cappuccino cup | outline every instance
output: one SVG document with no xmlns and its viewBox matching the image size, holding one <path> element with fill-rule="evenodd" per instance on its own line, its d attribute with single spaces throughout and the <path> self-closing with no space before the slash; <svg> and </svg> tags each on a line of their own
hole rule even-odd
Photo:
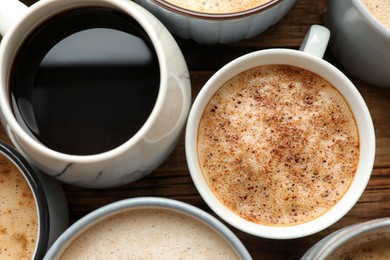
<svg viewBox="0 0 390 260">
<path fill-rule="evenodd" d="M 169 0 L 136 0 L 136 2 L 143 6 L 156 16 L 173 34 L 185 39 L 192 39 L 197 42 L 205 44 L 224 43 L 229 43 L 253 37 L 265 31 L 270 26 L 278 22 L 291 8 L 294 4 L 296 0 L 271 0 L 253 1 L 249 0 L 241 1 L 227 1 L 223 0 L 219 1 L 209 1 L 191 0 L 187 1 Z"/>
<path fill-rule="evenodd" d="M 288 239 L 306 236 L 323 230 L 342 218 L 355 204 L 363 193 L 371 175 L 375 154 L 375 136 L 372 119 L 365 103 L 358 91 L 348 78 L 332 65 L 322 59 L 329 39 L 329 30 L 321 26 L 313 25 L 305 38 L 300 50 L 280 49 L 268 49 L 247 54 L 225 65 L 210 78 L 196 97 L 188 119 L 185 141 L 187 161 L 191 176 L 197 189 L 204 200 L 217 215 L 236 228 L 256 236 L 275 239 Z"/>
<path fill-rule="evenodd" d="M 48 251 L 44 259 L 77 259 L 94 258 L 137 259 L 251 259 L 249 253 L 237 237 L 223 224 L 207 213 L 193 206 L 179 201 L 163 198 L 142 197 L 127 199 L 109 204 L 92 212 L 79 220 L 63 233 Z"/>
<path fill-rule="evenodd" d="M 349 226 L 334 232 L 321 240 L 308 250 L 301 259 L 390 259 L 390 218 L 380 218 Z"/>
<path fill-rule="evenodd" d="M 390 76 L 388 72 L 390 65 L 390 48 L 389 5 L 388 1 L 352 0 L 341 1 L 335 0 L 331 0 L 327 2 L 327 6 L 324 18 L 324 24 L 331 30 L 332 34 L 330 42 L 330 47 L 335 57 L 347 71 L 357 78 L 375 86 L 386 87 L 390 87 Z M 369 6 L 378 6 L 378 9 L 372 8 Z"/>
<path fill-rule="evenodd" d="M 68 216 L 67 205 L 63 191 L 61 187 L 58 183 L 32 168 L 27 162 L 15 149 L 0 140 L 0 230 L 1 234 L 0 259 L 42 259 L 49 247 L 67 227 L 68 223 Z"/>
<path fill-rule="evenodd" d="M 183 56 L 173 37 L 155 17 L 137 4 L 127 0 L 65 1 L 56 0 L 40 1 L 28 8 L 16 0 L 5 0 L 0 2 L 0 31 L 3 36 L 0 48 L 0 109 L 1 121 L 8 136 L 19 151 L 36 167 L 60 181 L 83 187 L 102 188 L 122 185 L 139 179 L 151 172 L 166 159 L 174 148 L 184 128 L 191 101 L 189 73 Z"/>
</svg>

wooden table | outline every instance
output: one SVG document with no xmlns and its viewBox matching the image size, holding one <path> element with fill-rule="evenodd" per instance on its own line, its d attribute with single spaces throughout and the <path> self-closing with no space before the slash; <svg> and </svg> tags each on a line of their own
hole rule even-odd
<svg viewBox="0 0 390 260">
<path fill-rule="evenodd" d="M 381 88 L 372 86 L 355 79 L 346 72 L 334 61 L 331 53 L 327 52 L 324 58 L 337 66 L 351 78 L 367 103 L 373 119 L 376 131 L 376 156 L 374 169 L 368 187 L 359 201 L 347 215 L 331 227 L 319 233 L 304 238 L 280 241 L 261 238 L 246 234 L 230 226 L 234 233 L 240 238 L 251 254 L 254 259 L 298 259 L 315 243 L 325 236 L 334 231 L 348 225 L 377 218 L 390 216 L 390 88 Z M 201 45 L 189 40 L 177 40 L 187 61 L 191 77 L 193 95 L 194 99 L 198 92 L 211 75 L 225 64 L 241 55 L 257 50 L 277 47 L 298 49 L 307 31 L 312 24 L 322 24 L 325 0 L 298 0 L 291 11 L 278 23 L 270 28 L 264 33 L 254 38 L 227 45 L 213 45 L 209 46 Z M 213 214 L 197 192 L 190 177 L 185 158 L 184 136 L 170 157 L 156 170 L 147 177 L 134 183 L 120 187 L 100 190 L 82 188 L 64 184 L 64 188 L 69 205 L 70 221 L 72 223 L 99 207 L 118 200 L 142 196 L 159 196 L 187 202 Z M 0 134 L 1 139 L 7 139 L 2 128 Z M 24 0 L 26 4 L 31 4 L 35 0 Z"/>
</svg>

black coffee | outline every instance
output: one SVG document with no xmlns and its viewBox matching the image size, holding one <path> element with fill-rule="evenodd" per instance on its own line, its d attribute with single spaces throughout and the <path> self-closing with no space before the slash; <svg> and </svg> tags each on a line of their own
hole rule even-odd
<svg viewBox="0 0 390 260">
<path fill-rule="evenodd" d="M 10 81 L 12 102 L 15 114 L 21 124 L 25 124 L 33 136 L 49 148 L 65 153 L 79 155 L 95 154 L 107 151 L 122 144 L 131 138 L 145 122 L 152 110 L 156 101 L 159 89 L 160 75 L 157 56 L 148 36 L 136 21 L 118 12 L 102 8 L 87 8 L 68 11 L 54 17 L 34 31 L 22 45 L 14 63 Z"/>
</svg>

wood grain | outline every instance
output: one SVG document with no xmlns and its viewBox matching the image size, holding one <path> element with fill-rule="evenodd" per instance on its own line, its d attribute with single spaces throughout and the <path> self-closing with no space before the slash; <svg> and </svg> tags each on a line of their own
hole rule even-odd
<svg viewBox="0 0 390 260">
<path fill-rule="evenodd" d="M 278 241 L 251 236 L 230 227 L 238 236 L 249 250 L 254 259 L 298 259 L 315 243 L 328 234 L 345 226 L 372 219 L 390 216 L 390 88 L 380 88 L 369 85 L 358 80 L 349 75 L 333 58 L 331 53 L 327 51 L 325 58 L 343 71 L 355 84 L 365 100 L 369 108 L 374 122 L 376 134 L 376 155 L 375 164 L 369 184 L 360 200 L 348 214 L 335 224 L 322 232 L 304 238 Z M 323 15 L 325 7 L 325 0 L 298 0 L 290 12 L 278 23 L 270 28 L 264 33 L 254 38 L 227 45 L 201 45 L 189 40 L 177 39 L 189 66 L 192 85 L 193 97 L 195 97 L 204 84 L 213 73 L 228 62 L 244 54 L 257 50 L 268 48 L 298 48 L 311 24 L 322 24 Z M 207 211 L 214 215 L 199 195 L 191 180 L 186 163 L 184 147 L 184 136 L 168 159 L 157 169 L 147 177 L 134 183 L 111 189 L 86 189 L 65 184 L 63 185 L 69 205 L 70 219 L 72 223 L 92 211 L 108 203 L 127 198 L 143 196 L 157 196 L 175 199 L 189 203 Z M 9 141 L 1 128 L 0 139 Z M 28 4 L 35 2 L 24 0 Z"/>
</svg>

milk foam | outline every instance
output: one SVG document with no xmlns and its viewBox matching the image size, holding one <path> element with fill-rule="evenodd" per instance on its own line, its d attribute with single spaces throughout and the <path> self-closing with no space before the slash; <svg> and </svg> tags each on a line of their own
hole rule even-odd
<svg viewBox="0 0 390 260">
<path fill-rule="evenodd" d="M 76 239 L 68 248 L 60 259 L 76 259 L 80 260 L 85 259 L 239 259 L 233 250 L 222 237 L 208 227 L 198 221 L 181 214 L 172 211 L 160 209 L 138 209 L 118 214 L 94 225 Z"/>
<path fill-rule="evenodd" d="M 1 154 L 0 157 L 0 259 L 31 259 L 36 246 L 38 230 L 38 219 L 35 201 L 31 190 L 28 184 L 16 166 Z"/>
<path fill-rule="evenodd" d="M 369 11 L 385 26 L 390 29 L 390 1 L 388 0 L 363 0 Z"/>
<path fill-rule="evenodd" d="M 267 225 L 292 225 L 308 221 L 322 215 L 336 204 L 347 190 L 354 176 L 358 162 L 359 152 L 359 138 L 354 118 L 347 103 L 338 91 L 325 80 L 311 72 L 294 67 L 281 65 L 271 65 L 258 67 L 239 74 L 221 87 L 213 97 L 205 109 L 199 126 L 198 141 L 198 154 L 203 174 L 210 187 L 222 203 L 245 219 Z"/>
<path fill-rule="evenodd" d="M 364 236 L 357 238 L 352 241 L 341 247 L 332 254 L 330 258 L 333 259 L 343 259 L 366 260 L 370 259 L 381 260 L 390 259 L 390 233 L 378 233 Z"/>
<path fill-rule="evenodd" d="M 242 11 L 254 8 L 262 5 L 272 0 L 165 0 L 165 1 L 173 4 L 182 8 L 194 11 L 206 13 L 233 13 Z"/>
</svg>

